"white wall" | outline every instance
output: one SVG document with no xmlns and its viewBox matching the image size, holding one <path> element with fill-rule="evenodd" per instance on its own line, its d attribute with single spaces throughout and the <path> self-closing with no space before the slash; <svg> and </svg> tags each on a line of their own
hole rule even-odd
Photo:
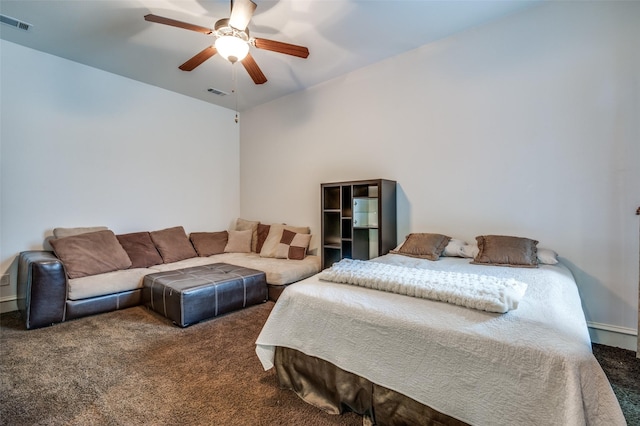
<svg viewBox="0 0 640 426">
<path fill-rule="evenodd" d="M 239 129 L 232 111 L 1 40 L 1 139 L 0 274 L 12 274 L 11 286 L 1 288 L 3 311 L 15 307 L 15 258 L 20 251 L 41 248 L 54 227 L 67 227 L 105 225 L 117 233 L 155 230 L 180 225 L 188 232 L 226 229 L 239 212 Z"/>
<path fill-rule="evenodd" d="M 411 232 L 440 232 L 472 242 L 476 235 L 494 233 L 538 238 L 540 247 L 554 248 L 576 275 L 588 320 L 594 328 L 620 332 L 624 342 L 635 342 L 638 305 L 638 219 L 634 214 L 640 199 L 640 2 L 560 2 L 547 4 L 509 18 L 421 48 L 352 73 L 333 81 L 244 112 L 241 132 L 241 215 L 255 220 L 311 225 L 313 234 L 320 233 L 320 182 L 387 177 L 398 181 L 399 237 Z"/>
</svg>

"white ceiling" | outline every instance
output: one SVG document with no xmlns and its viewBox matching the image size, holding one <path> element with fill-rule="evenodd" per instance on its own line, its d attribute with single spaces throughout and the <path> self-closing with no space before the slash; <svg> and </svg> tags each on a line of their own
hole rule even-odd
<svg viewBox="0 0 640 426">
<path fill-rule="evenodd" d="M 0 0 L 0 13 L 33 25 L 27 32 L 7 25 L 0 25 L 0 38 L 28 47 L 231 109 L 236 107 L 235 96 L 216 96 L 206 90 L 211 87 L 230 93 L 233 87 L 233 73 L 236 72 L 238 110 L 244 110 L 296 91 L 302 90 L 362 67 L 539 4 L 540 0 L 445 0 L 441 1 L 411 0 L 254 0 L 258 7 L 248 28 L 253 36 L 306 46 L 311 51 L 307 60 L 251 47 L 251 53 L 268 79 L 264 85 L 255 85 L 241 64 L 233 66 L 217 54 L 191 72 L 180 71 L 178 66 L 214 42 L 214 38 L 195 32 L 146 21 L 142 18 L 149 13 L 211 28 L 216 20 L 229 16 L 230 0 Z"/>
</svg>

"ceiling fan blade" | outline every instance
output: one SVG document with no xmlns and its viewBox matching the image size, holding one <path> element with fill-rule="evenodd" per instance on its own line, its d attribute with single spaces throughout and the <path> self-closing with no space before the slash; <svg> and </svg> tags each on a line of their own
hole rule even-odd
<svg viewBox="0 0 640 426">
<path fill-rule="evenodd" d="M 251 54 L 247 54 L 247 55 L 241 62 L 244 67 L 250 76 L 253 80 L 255 84 L 262 84 L 268 81 L 267 79 L 259 67 L 254 59 Z"/>
<path fill-rule="evenodd" d="M 285 54 L 295 56 L 302 58 L 307 58 L 309 54 L 309 50 L 305 47 L 277 41 L 259 38 L 255 38 L 255 46 L 258 48 Z"/>
<path fill-rule="evenodd" d="M 218 52 L 214 46 L 209 46 L 178 67 L 184 71 L 191 71 L 208 59 L 212 56 Z"/>
<path fill-rule="evenodd" d="M 211 29 L 204 27 L 167 18 L 151 14 L 144 15 L 144 20 L 151 22 L 163 24 L 176 27 L 198 32 L 208 35 L 213 32 Z"/>
<path fill-rule="evenodd" d="M 253 1 L 249 0 L 231 0 L 231 14 L 229 20 L 229 25 L 239 30 L 244 31 L 252 17 L 257 5 Z"/>
</svg>

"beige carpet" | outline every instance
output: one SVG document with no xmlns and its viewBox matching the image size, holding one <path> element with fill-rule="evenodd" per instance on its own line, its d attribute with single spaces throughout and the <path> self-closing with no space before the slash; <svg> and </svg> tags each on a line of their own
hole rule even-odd
<svg viewBox="0 0 640 426">
<path fill-rule="evenodd" d="M 255 354 L 255 340 L 273 305 L 269 302 L 182 329 L 172 325 L 165 319 L 141 307 L 88 317 L 37 330 L 25 331 L 17 313 L 2 314 L 0 332 L 0 424 L 7 425 L 312 425 L 362 425 L 361 417 L 351 413 L 341 416 L 329 415 L 301 401 L 293 392 L 279 389 L 273 370 L 265 372 Z"/>
</svg>

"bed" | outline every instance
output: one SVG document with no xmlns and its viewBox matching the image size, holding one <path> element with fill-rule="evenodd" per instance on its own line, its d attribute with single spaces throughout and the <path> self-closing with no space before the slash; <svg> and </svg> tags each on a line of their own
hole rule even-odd
<svg viewBox="0 0 640 426">
<path fill-rule="evenodd" d="M 441 257 L 436 262 L 397 254 L 389 254 L 369 261 L 370 265 L 382 264 L 400 268 L 429 270 L 516 280 L 527 285 L 524 294 L 506 313 L 489 312 L 449 303 L 353 285 L 322 280 L 323 272 L 288 287 L 276 303 L 256 342 L 256 352 L 265 370 L 275 367 L 281 385 L 293 390 L 307 402 L 334 414 L 348 410 L 363 414 L 364 424 L 581 425 L 626 425 L 618 402 L 604 373 L 592 353 L 590 339 L 576 283 L 570 271 L 560 263 L 532 268 L 515 268 L 470 264 L 470 258 Z"/>
</svg>

